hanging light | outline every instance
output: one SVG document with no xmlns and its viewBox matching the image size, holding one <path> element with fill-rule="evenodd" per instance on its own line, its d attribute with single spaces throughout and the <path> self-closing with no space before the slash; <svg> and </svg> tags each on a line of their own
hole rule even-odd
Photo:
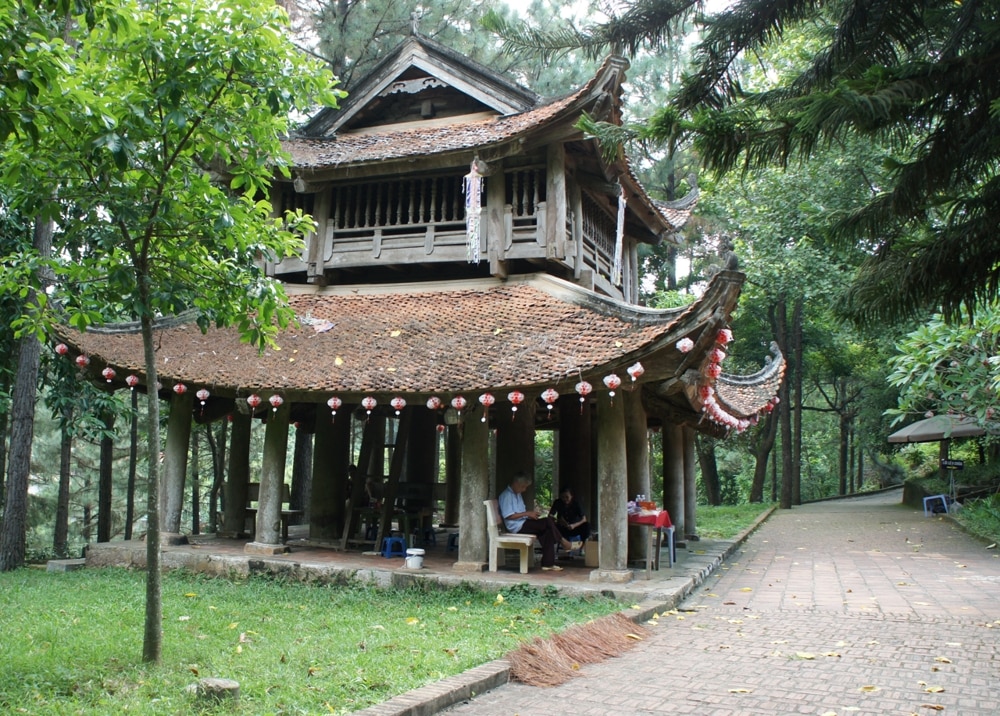
<svg viewBox="0 0 1000 716">
<path fill-rule="evenodd" d="M 430 410 L 435 411 L 440 409 L 443 407 L 443 403 L 439 397 L 435 396 L 431 396 L 426 402 L 426 407 Z"/>
<path fill-rule="evenodd" d="M 726 358 L 727 354 L 722 350 L 718 348 L 714 348 L 709 355 L 711 361 L 716 363 L 720 363 Z"/>
<path fill-rule="evenodd" d="M 438 433 L 444 433 L 446 428 L 447 427 L 443 424 L 438 424 L 436 427 Z"/>
<path fill-rule="evenodd" d="M 116 374 L 115 370 L 109 366 L 102 369 L 102 376 L 106 379 L 107 383 L 111 383 L 114 378 Z"/>
<path fill-rule="evenodd" d="M 682 353 L 687 353 L 691 351 L 694 347 L 694 341 L 687 337 L 686 337 L 679 340 L 675 345 L 676 349 Z"/>
<path fill-rule="evenodd" d="M 704 374 L 713 379 L 717 379 L 721 375 L 722 369 L 718 363 L 708 363 L 704 369 Z"/>
<path fill-rule="evenodd" d="M 68 346 L 64 343 L 60 343 L 55 346 L 54 350 L 57 354 L 61 356 L 65 356 L 69 350 Z"/>
<path fill-rule="evenodd" d="M 609 374 L 603 378 L 603 382 L 609 389 L 611 397 L 614 397 L 614 392 L 621 384 L 621 380 L 617 374 Z"/>
<path fill-rule="evenodd" d="M 547 406 L 548 414 L 551 418 L 553 406 L 560 394 L 553 388 L 549 388 L 542 392 L 541 397 Z"/>
<path fill-rule="evenodd" d="M 276 412 L 278 408 L 282 405 L 284 401 L 282 397 L 278 394 L 274 394 L 269 397 L 269 402 L 272 407 L 273 412 Z"/>
<path fill-rule="evenodd" d="M 196 396 L 200 402 L 201 406 L 204 407 L 208 398 L 210 397 L 210 392 L 206 388 L 202 388 L 197 391 Z"/>
<path fill-rule="evenodd" d="M 391 406 L 394 408 L 396 416 L 399 416 L 402 410 L 406 405 L 406 400 L 400 396 L 395 396 L 390 402 Z"/>
<path fill-rule="evenodd" d="M 507 398 L 512 405 L 511 411 L 512 413 L 512 422 L 514 419 L 518 406 L 522 403 L 526 396 L 521 392 L 516 390 L 508 393 Z"/>
<path fill-rule="evenodd" d="M 75 360 L 76 365 L 82 369 L 86 368 L 90 364 L 90 359 L 84 354 L 79 354 Z"/>
<path fill-rule="evenodd" d="M 721 345 L 725 345 L 733 340 L 733 334 L 731 330 L 727 328 L 719 330 L 716 337 L 716 342 Z"/>
<path fill-rule="evenodd" d="M 135 374 L 131 374 L 126 377 L 125 382 L 130 388 L 133 392 L 139 382 L 139 378 Z"/>
<path fill-rule="evenodd" d="M 579 395 L 580 408 L 580 412 L 582 415 L 586 397 L 592 392 L 593 388 L 592 385 L 586 381 L 581 381 L 576 384 L 575 389 Z"/>
<path fill-rule="evenodd" d="M 334 396 L 329 398 L 327 402 L 328 407 L 331 408 L 332 420 L 334 420 L 338 410 L 342 405 L 342 401 L 338 396 Z"/>
<path fill-rule="evenodd" d="M 187 390 L 187 386 L 183 383 L 175 383 L 173 387 L 173 391 L 178 395 L 183 395 Z"/>
<path fill-rule="evenodd" d="M 491 393 L 487 392 L 479 396 L 479 401 L 484 407 L 484 412 L 480 422 L 488 422 L 488 410 L 495 402 L 495 397 Z"/>
<path fill-rule="evenodd" d="M 377 400 L 372 396 L 367 396 L 362 399 L 362 405 L 366 410 L 366 415 L 370 417 L 372 410 L 377 406 Z"/>
<path fill-rule="evenodd" d="M 261 399 L 259 395 L 255 394 L 250 394 L 246 399 L 247 403 L 253 411 L 261 404 Z"/>
<path fill-rule="evenodd" d="M 637 362 L 627 368 L 627 372 L 631 378 L 632 382 L 634 382 L 645 373 L 645 369 L 640 362 Z"/>
</svg>

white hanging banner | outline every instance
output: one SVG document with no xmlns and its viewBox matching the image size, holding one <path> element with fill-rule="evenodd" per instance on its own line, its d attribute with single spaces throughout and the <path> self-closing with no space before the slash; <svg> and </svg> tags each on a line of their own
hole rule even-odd
<svg viewBox="0 0 1000 716">
<path fill-rule="evenodd" d="M 625 215 L 626 209 L 626 195 L 624 187 L 620 183 L 621 192 L 619 196 L 615 243 L 615 247 L 610 279 L 613 285 L 620 286 L 622 283 L 622 269 L 624 234 Z"/>
<path fill-rule="evenodd" d="M 481 246 L 481 220 L 483 179 L 477 169 L 478 158 L 474 158 L 471 164 L 470 173 L 464 176 L 463 188 L 465 195 L 466 222 L 467 232 L 467 256 L 469 263 L 478 264 L 480 260 Z"/>
</svg>

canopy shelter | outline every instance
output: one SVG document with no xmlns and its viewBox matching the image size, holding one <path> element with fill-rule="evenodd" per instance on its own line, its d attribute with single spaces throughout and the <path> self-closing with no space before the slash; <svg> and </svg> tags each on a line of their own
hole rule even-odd
<svg viewBox="0 0 1000 716">
<path fill-rule="evenodd" d="M 917 421 L 889 435 L 888 442 L 893 443 L 905 443 L 934 442 L 953 438 L 974 437 L 984 435 L 987 431 L 973 418 L 965 416 L 942 415 L 935 416 Z"/>
</svg>

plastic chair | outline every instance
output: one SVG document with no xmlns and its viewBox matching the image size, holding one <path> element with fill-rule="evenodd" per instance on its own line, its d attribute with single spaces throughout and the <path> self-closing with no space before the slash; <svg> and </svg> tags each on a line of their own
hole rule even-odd
<svg viewBox="0 0 1000 716">
<path fill-rule="evenodd" d="M 407 547 L 406 541 L 403 537 L 393 536 L 383 538 L 382 556 L 388 558 L 395 556 L 405 557 Z"/>
</svg>

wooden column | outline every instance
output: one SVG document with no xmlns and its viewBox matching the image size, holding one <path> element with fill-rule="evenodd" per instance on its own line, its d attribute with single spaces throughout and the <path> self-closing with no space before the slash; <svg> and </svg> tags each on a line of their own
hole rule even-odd
<svg viewBox="0 0 1000 716">
<path fill-rule="evenodd" d="M 295 430 L 290 493 L 290 509 L 303 511 L 302 516 L 293 518 L 292 524 L 301 524 L 303 519 L 307 524 L 310 518 L 311 502 L 313 451 L 313 426 L 298 425 Z"/>
<path fill-rule="evenodd" d="M 495 414 L 497 428 L 496 453 L 496 492 L 498 493 L 507 487 L 514 475 L 523 472 L 534 479 L 535 461 L 534 444 L 535 402 L 527 400 L 519 406 L 511 421 L 509 407 L 503 408 Z M 527 505 L 529 498 L 526 493 L 525 500 Z"/>
<path fill-rule="evenodd" d="M 504 218 L 506 198 L 505 176 L 502 161 L 498 160 L 491 164 L 492 173 L 486 178 L 486 197 L 485 216 L 482 224 L 487 241 L 487 253 L 490 264 L 490 275 L 506 279 L 508 273 L 508 266 L 506 258 L 507 245 L 510 239 L 506 230 L 506 223 Z"/>
<path fill-rule="evenodd" d="M 175 393 L 171 399 L 164 456 L 162 489 L 160 494 L 161 528 L 161 539 L 164 544 L 179 540 L 181 515 L 184 501 L 184 487 L 190 441 L 194 397 L 191 390 L 179 395 Z"/>
<path fill-rule="evenodd" d="M 581 404 L 577 395 L 570 395 L 559 399 L 559 414 L 558 469 L 559 479 L 558 490 L 568 486 L 572 490 L 592 525 L 596 525 L 595 504 L 591 475 L 592 463 L 592 453 L 591 408 L 589 399 Z M 553 499 L 557 498 L 557 491 L 554 485 L 553 492 Z"/>
<path fill-rule="evenodd" d="M 486 530 L 486 509 L 483 502 L 490 497 L 489 490 L 488 425 L 474 418 L 462 423 L 462 459 L 461 490 L 459 516 L 459 557 L 453 568 L 458 571 L 482 571 L 487 562 L 488 540 Z"/>
<path fill-rule="evenodd" d="M 290 405 L 286 402 L 270 414 L 267 421 L 265 433 L 254 541 L 245 545 L 245 552 L 253 554 L 275 554 L 288 551 L 287 547 L 281 543 L 281 501 L 287 452 Z"/>
<path fill-rule="evenodd" d="M 675 534 L 681 536 L 685 535 L 684 528 L 685 502 L 684 489 L 684 446 L 683 427 L 666 421 L 663 425 L 663 480 L 664 506 L 667 510 L 675 529 Z"/>
<path fill-rule="evenodd" d="M 445 464 L 446 496 L 444 522 L 448 525 L 458 525 L 460 508 L 461 492 L 461 467 L 462 445 L 461 436 L 456 426 L 447 426 L 445 436 Z"/>
<path fill-rule="evenodd" d="M 546 253 L 548 258 L 564 259 L 566 255 L 567 188 L 565 167 L 566 163 L 566 152 L 564 144 L 556 140 L 547 147 L 546 176 Z"/>
<path fill-rule="evenodd" d="M 684 488 L 684 529 L 680 532 L 687 540 L 698 541 L 696 516 L 697 504 L 697 492 L 696 479 L 697 460 L 695 448 L 695 432 L 692 428 L 685 426 L 683 430 Z"/>
<path fill-rule="evenodd" d="M 632 500 L 639 494 L 650 495 L 649 450 L 646 413 L 642 403 L 640 389 L 632 391 L 622 391 L 625 414 L 625 430 L 627 465 L 627 499 Z M 636 527 L 629 529 L 628 552 L 630 560 L 645 561 L 649 550 L 649 530 L 645 528 Z"/>
<path fill-rule="evenodd" d="M 246 506 L 248 502 L 249 468 L 249 455 L 252 421 L 252 416 L 234 410 L 230 442 L 228 476 L 225 488 L 226 492 L 224 524 L 224 533 L 232 539 L 245 533 Z"/>
<path fill-rule="evenodd" d="M 590 576 L 592 581 L 616 582 L 631 581 L 632 573 L 627 567 L 627 477 L 625 434 L 624 401 L 619 393 L 613 400 L 606 391 L 600 391 L 597 400 L 597 444 L 598 498 L 600 506 L 600 514 L 598 530 L 599 566 Z"/>
<path fill-rule="evenodd" d="M 113 458 L 114 444 L 113 431 L 115 420 L 115 414 L 109 411 L 101 416 L 105 431 L 101 436 L 100 445 L 99 485 L 98 494 L 98 513 L 97 542 L 111 542 L 112 510 L 112 496 Z"/>
<path fill-rule="evenodd" d="M 334 421 L 326 410 L 317 415 L 314 437 L 313 456 L 313 475 L 310 508 L 309 535 L 311 539 L 332 542 L 341 536 L 343 529 L 345 502 L 347 498 L 346 484 L 348 479 L 349 448 L 351 415 L 349 410 L 340 412 Z"/>
</svg>

